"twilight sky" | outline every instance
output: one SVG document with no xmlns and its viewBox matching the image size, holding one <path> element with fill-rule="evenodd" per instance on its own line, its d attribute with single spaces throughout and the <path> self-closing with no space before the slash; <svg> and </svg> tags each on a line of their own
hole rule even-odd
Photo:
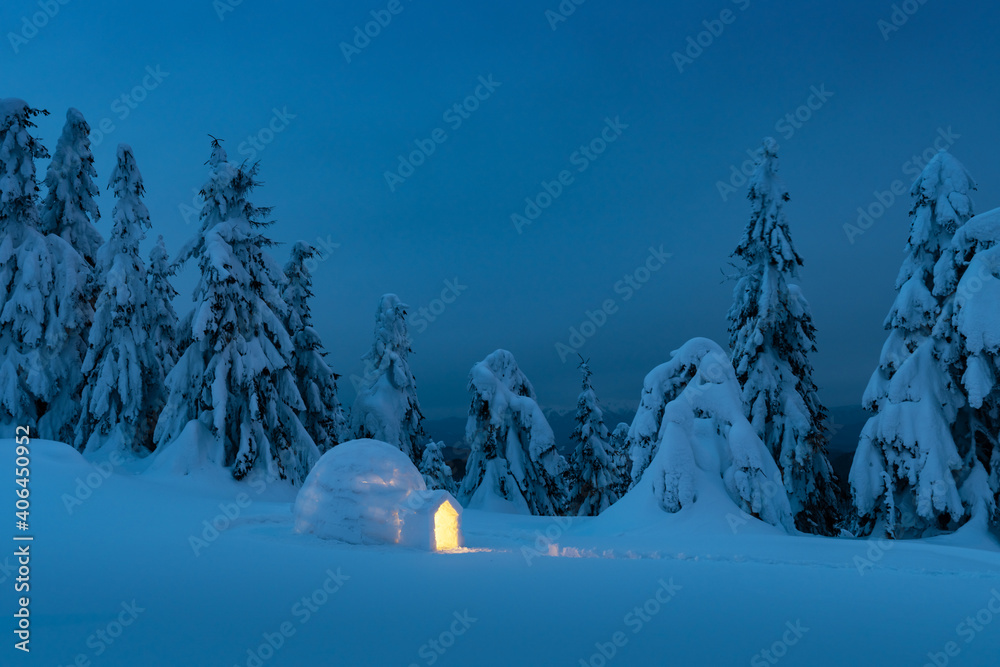
<svg viewBox="0 0 1000 667">
<path fill-rule="evenodd" d="M 81 109 L 93 128 L 100 186 L 105 187 L 119 141 L 131 144 L 145 179 L 154 228 L 173 253 L 196 229 L 192 198 L 205 180 L 210 134 L 224 139 L 232 160 L 260 159 L 262 180 L 255 203 L 274 206 L 276 255 L 283 264 L 292 241 L 336 246 L 316 268 L 316 319 L 335 370 L 360 375 L 379 295 L 394 291 L 412 307 L 413 366 L 426 415 L 461 416 L 467 409 L 466 379 L 470 366 L 500 346 L 513 351 L 546 407 L 572 406 L 579 390 L 574 351 L 563 363 L 557 347 L 595 313 L 579 352 L 591 359 L 597 391 L 606 403 L 637 402 L 644 375 L 691 336 L 706 336 L 727 344 L 726 320 L 733 285 L 723 275 L 748 213 L 743 183 L 732 175 L 766 134 L 779 140 L 793 238 L 806 263 L 800 282 L 812 306 L 820 349 L 814 360 L 822 398 L 830 407 L 858 402 L 879 355 L 908 224 L 909 197 L 890 193 L 895 180 L 910 186 L 923 151 L 947 145 L 978 181 L 977 213 L 1000 206 L 1000 88 L 997 84 L 999 10 L 993 3 L 937 0 L 901 2 L 858 0 L 814 3 L 741 0 L 658 2 L 588 0 L 563 18 L 558 0 L 512 0 L 500 3 L 353 0 L 330 3 L 186 0 L 164 3 L 5 0 L 0 6 L 0 96 L 18 96 L 53 113 L 39 123 L 39 136 L 53 150 L 69 106 Z M 177 280 L 179 313 L 190 309 L 191 269 Z M 859 206 L 876 215 L 850 239 L 843 226 L 857 222 Z M 112 200 L 103 194 L 100 230 L 107 235 Z M 399 161 L 423 146 L 413 169 Z M 355 392 L 345 376 L 341 388 L 349 405 Z M 547 208 L 531 211 L 526 197 Z"/>
</svg>

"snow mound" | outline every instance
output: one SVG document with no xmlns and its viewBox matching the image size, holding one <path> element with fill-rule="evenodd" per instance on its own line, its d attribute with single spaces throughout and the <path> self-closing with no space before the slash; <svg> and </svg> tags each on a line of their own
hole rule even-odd
<svg viewBox="0 0 1000 667">
<path fill-rule="evenodd" d="M 220 466 L 223 462 L 223 454 L 221 444 L 206 426 L 193 419 L 184 428 L 178 438 L 168 446 L 160 448 L 152 457 L 152 461 L 146 474 L 161 474 L 167 476 L 185 476 L 206 468 Z"/>
<path fill-rule="evenodd" d="M 56 441 L 37 439 L 30 439 L 31 464 L 43 463 L 47 466 L 57 467 L 66 472 L 88 473 L 92 471 L 93 467 L 78 450 L 68 444 Z M 16 439 L 0 439 L 0 450 L 5 450 L 14 453 L 16 444 Z"/>
<path fill-rule="evenodd" d="M 294 504 L 295 532 L 312 534 L 325 539 L 334 539 L 356 544 L 395 544 L 434 549 L 455 548 L 462 545 L 459 521 L 461 506 L 446 491 L 429 491 L 421 474 L 406 455 L 393 445 L 378 440 L 362 439 L 341 444 L 324 454 L 309 474 Z M 446 536 L 434 524 L 446 515 L 452 523 Z"/>
</svg>

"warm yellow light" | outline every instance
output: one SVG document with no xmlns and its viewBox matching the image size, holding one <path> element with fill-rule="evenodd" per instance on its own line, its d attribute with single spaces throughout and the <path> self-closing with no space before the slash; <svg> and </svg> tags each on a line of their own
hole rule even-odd
<svg viewBox="0 0 1000 667">
<path fill-rule="evenodd" d="M 438 551 L 454 550 L 459 548 L 459 531 L 458 514 L 449 502 L 445 502 L 436 511 L 434 517 L 434 526 L 435 548 Z"/>
</svg>

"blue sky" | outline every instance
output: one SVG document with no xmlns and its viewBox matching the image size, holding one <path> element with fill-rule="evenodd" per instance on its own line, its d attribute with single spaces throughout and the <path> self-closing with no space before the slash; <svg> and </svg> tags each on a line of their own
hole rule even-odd
<svg viewBox="0 0 1000 667">
<path fill-rule="evenodd" d="M 984 2 L 901 2 L 892 25 L 893 2 L 585 2 L 552 28 L 557 0 L 518 0 L 502 3 L 371 1 L 262 3 L 202 0 L 159 3 L 6 0 L 0 7 L 0 95 L 20 97 L 53 113 L 38 124 L 40 137 L 53 149 L 68 107 L 79 107 L 94 128 L 107 128 L 95 150 L 101 185 L 106 183 L 118 141 L 131 144 L 145 178 L 154 227 L 173 252 L 196 231 L 183 214 L 205 179 L 210 134 L 224 139 L 232 159 L 260 159 L 262 180 L 256 203 L 273 206 L 280 262 L 297 239 L 338 245 L 317 268 L 316 320 L 337 372 L 359 374 L 379 295 L 394 291 L 414 309 L 439 314 L 414 328 L 414 367 L 425 412 L 432 417 L 464 414 L 468 368 L 499 346 L 513 351 L 546 406 L 571 406 L 578 392 L 579 372 L 557 350 L 584 321 L 599 321 L 578 351 L 591 359 L 597 390 L 605 401 L 637 402 L 644 375 L 693 335 L 727 342 L 725 315 L 731 301 L 728 261 L 748 214 L 743 188 L 723 199 L 719 188 L 766 134 L 778 138 L 793 236 L 806 263 L 800 281 L 813 309 L 820 350 L 814 358 L 822 399 L 830 406 L 857 403 L 878 357 L 907 229 L 909 197 L 896 197 L 862 234 L 849 239 L 844 229 L 897 181 L 912 181 L 913 157 L 945 141 L 978 181 L 977 212 L 1000 206 L 997 60 L 998 8 Z M 386 172 L 428 140 L 435 150 L 401 182 L 387 183 Z M 348 63 L 341 46 L 374 18 L 391 19 Z M 536 219 L 518 229 L 510 218 L 546 189 L 559 193 Z M 189 271 L 179 279 L 178 311 L 188 310 L 193 277 Z M 660 246 L 670 259 L 646 263 Z M 673 57 L 691 47 L 688 63 Z"/>
</svg>

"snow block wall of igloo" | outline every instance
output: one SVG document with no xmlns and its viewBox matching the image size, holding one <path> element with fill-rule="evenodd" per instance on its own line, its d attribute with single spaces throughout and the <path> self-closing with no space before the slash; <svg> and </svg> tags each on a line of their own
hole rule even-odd
<svg viewBox="0 0 1000 667">
<path fill-rule="evenodd" d="M 296 532 L 313 534 L 324 539 L 335 539 L 354 544 L 394 544 L 439 551 L 462 547 L 464 543 L 461 531 L 461 506 L 448 492 L 428 490 L 421 474 L 406 455 L 394 446 L 377 440 L 363 439 L 340 444 L 324 454 L 311 471 L 297 497 L 294 509 Z"/>
</svg>

